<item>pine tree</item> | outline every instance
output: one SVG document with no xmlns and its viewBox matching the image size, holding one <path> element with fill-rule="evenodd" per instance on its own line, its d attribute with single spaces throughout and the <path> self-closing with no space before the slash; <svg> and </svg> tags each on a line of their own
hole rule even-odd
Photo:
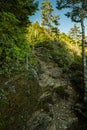
<svg viewBox="0 0 87 130">
<path fill-rule="evenodd" d="M 20 22 L 19 26 L 20 25 L 21 26 L 26 25 L 29 21 L 29 16 L 33 15 L 37 8 L 38 4 L 38 3 L 34 1 L 36 0 L 0 0 L 0 12 L 9 12 L 15 15 L 16 17 Z"/>
<path fill-rule="evenodd" d="M 75 22 L 79 22 L 81 23 L 82 35 L 82 57 L 83 71 L 83 77 L 84 91 L 85 89 L 84 96 L 84 103 L 86 103 L 87 105 L 87 74 L 86 65 L 86 61 L 85 46 L 85 31 L 84 20 L 87 16 L 87 0 L 57 0 L 57 9 L 60 9 L 67 8 L 71 9 L 71 12 L 67 12 L 66 16 L 71 18 L 71 20 Z"/>
<path fill-rule="evenodd" d="M 57 27 L 59 24 L 59 15 L 55 15 L 54 17 L 53 12 L 54 10 L 49 0 L 44 0 L 46 1 L 42 2 L 41 9 L 42 10 L 41 13 L 42 21 L 42 25 L 47 27 L 48 29 L 49 27 L 50 33 L 53 29 L 53 28 L 57 28 Z M 57 30 L 58 29 L 56 29 L 56 30 Z"/>
<path fill-rule="evenodd" d="M 69 36 L 69 37 L 73 39 L 75 41 L 76 45 L 77 46 L 78 46 L 78 42 L 81 41 L 81 37 L 82 33 L 81 32 L 80 27 L 75 24 L 74 25 L 71 29 L 70 27 Z"/>
</svg>

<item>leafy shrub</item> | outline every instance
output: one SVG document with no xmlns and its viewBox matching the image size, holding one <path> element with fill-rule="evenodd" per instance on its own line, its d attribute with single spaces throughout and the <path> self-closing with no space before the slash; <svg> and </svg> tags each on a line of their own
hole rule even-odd
<svg viewBox="0 0 87 130">
<path fill-rule="evenodd" d="M 49 59 L 53 61 L 58 64 L 59 67 L 68 68 L 68 67 L 71 63 L 72 62 L 72 58 L 71 54 L 70 54 L 68 49 L 61 43 L 59 42 L 54 42 L 51 41 L 43 43 L 38 43 L 35 47 L 36 50 L 40 50 L 39 51 L 40 54 L 41 52 L 42 60 L 46 59 L 44 60 Z"/>
<path fill-rule="evenodd" d="M 24 63 L 26 58 L 26 52 L 28 52 L 30 48 L 29 49 L 29 45 L 25 38 L 25 36 L 24 29 L 19 27 L 19 23 L 20 23 L 18 19 L 17 19 L 15 15 L 9 12 L 1 12 L 0 15 L 0 35 L 1 33 L 0 45 L 1 49 L 0 50 L 0 69 L 1 67 L 0 72 L 0 74 L 10 75 L 10 74 L 15 72 L 13 71 L 18 71 Z"/>
</svg>

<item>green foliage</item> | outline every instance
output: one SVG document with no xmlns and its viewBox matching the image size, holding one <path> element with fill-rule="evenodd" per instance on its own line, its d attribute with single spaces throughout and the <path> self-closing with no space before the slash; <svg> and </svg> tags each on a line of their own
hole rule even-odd
<svg viewBox="0 0 87 130">
<path fill-rule="evenodd" d="M 52 58 L 58 65 L 58 66 L 66 68 L 69 68 L 67 67 L 71 64 L 72 60 L 72 56 L 70 55 L 68 50 L 63 46 L 62 47 L 61 43 L 59 43 L 60 45 L 59 45 L 56 47 L 55 48 L 53 52 L 52 50 Z M 61 52 L 62 52 L 62 53 L 61 54 Z"/>
<path fill-rule="evenodd" d="M 46 1 L 42 2 L 41 8 L 42 10 L 42 14 L 41 12 L 42 16 L 42 25 L 44 25 L 50 27 L 51 27 L 51 20 L 53 8 L 50 2 L 48 1 L 50 0 L 44 0 Z"/>
<path fill-rule="evenodd" d="M 78 25 L 77 27 L 75 23 L 74 26 L 70 29 L 69 33 L 69 37 L 73 39 L 76 43 L 76 46 L 79 42 L 81 45 L 80 41 L 81 43 L 82 35 L 81 37 L 82 34 L 80 30 L 80 27 Z"/>
<path fill-rule="evenodd" d="M 53 27 L 58 28 L 57 25 L 59 25 L 59 15 L 55 15 L 54 17 L 53 12 L 54 10 L 49 0 L 44 0 L 46 1 L 42 2 L 41 7 L 41 12 L 42 10 L 41 14 L 42 20 L 42 25 L 49 28 L 50 32 L 50 34 L 52 30 L 51 30 Z M 57 34 L 59 32 L 58 30 Z"/>
<path fill-rule="evenodd" d="M 40 54 L 41 52 L 40 58 L 43 60 L 51 60 L 58 64 L 59 67 L 68 68 L 73 61 L 73 58 L 69 51 L 69 49 L 65 48 L 67 47 L 63 45 L 65 44 L 61 42 L 49 42 L 47 43 L 41 43 L 43 44 L 40 43 L 35 46 L 35 48 L 38 52 L 38 49 Z"/>
<path fill-rule="evenodd" d="M 20 0 L 1 0 L 0 3 L 0 129 L 3 130 L 7 129 L 6 130 L 18 129 L 24 124 L 27 119 L 29 119 L 32 113 L 36 108 L 37 100 L 34 96 L 36 95 L 37 97 L 38 89 L 35 88 L 37 84 L 35 79 L 34 72 L 31 68 L 33 68 L 32 66 L 34 61 L 32 59 L 33 55 L 30 59 L 30 55 L 32 54 L 31 48 L 30 50 L 29 42 L 27 41 L 25 36 L 27 23 L 29 23 L 29 16 L 34 14 L 34 11 L 35 13 L 37 7 L 37 3 L 34 2 L 34 0 L 24 0 L 26 1 Z M 31 65 L 27 71 L 26 70 L 26 64 Z M 26 58 L 27 60 L 27 54 L 29 54 L 28 59 L 28 64 L 26 60 Z M 29 106 L 26 105 L 29 103 Z M 33 79 L 34 83 L 32 81 Z M 29 115 L 29 117 L 26 116 Z M 27 92 L 30 91 L 29 93 Z M 31 104 L 31 109 L 30 107 Z"/>
<path fill-rule="evenodd" d="M 34 45 L 38 44 L 39 43 L 44 43 L 49 42 L 53 39 L 52 38 L 49 34 L 48 30 L 41 26 L 40 26 L 38 22 L 36 22 L 27 27 L 27 32 L 26 37 L 30 44 L 30 45 L 34 47 Z"/>
<path fill-rule="evenodd" d="M 34 0 L 24 0 L 26 1 L 20 0 L 11 1 L 13 0 L 6 0 L 8 1 L 1 0 L 0 3 L 0 48 L 0 65 L 1 71 L 0 69 L 0 74 L 4 74 L 8 73 L 8 75 L 10 75 L 15 71 L 20 69 L 22 67 L 20 66 L 26 63 L 24 63 L 25 61 L 26 53 L 30 50 L 29 46 L 25 37 L 25 25 L 26 27 L 28 22 L 29 24 L 29 16 L 32 15 L 33 15 L 37 8 L 37 3 L 34 2 Z"/>
<path fill-rule="evenodd" d="M 2 50 L 0 55 L 0 59 L 1 61 L 0 65 L 2 69 L 0 71 L 1 74 L 8 73 L 9 75 L 12 70 L 12 73 L 15 69 L 15 71 L 19 69 L 20 69 L 20 65 L 23 64 L 24 64 L 25 60 L 26 52 L 29 51 L 29 48 L 28 43 L 27 45 L 22 35 L 21 33 L 20 42 L 18 38 L 18 40 L 16 40 L 16 45 L 15 42 L 12 38 L 10 39 L 8 39 L 2 42 L 1 44 Z M 18 35 L 20 35 L 19 32 Z"/>
<path fill-rule="evenodd" d="M 38 4 L 38 3 L 34 1 L 36 0 L 24 0 L 26 1 L 21 0 L 17 0 L 13 1 L 14 0 L 10 0 L 4 1 L 6 0 L 1 0 L 0 3 L 0 12 L 9 12 L 15 15 L 16 17 L 20 22 L 19 26 L 23 27 L 24 25 L 25 27 L 28 22 L 29 24 L 29 16 L 33 15 L 37 8 Z"/>
</svg>

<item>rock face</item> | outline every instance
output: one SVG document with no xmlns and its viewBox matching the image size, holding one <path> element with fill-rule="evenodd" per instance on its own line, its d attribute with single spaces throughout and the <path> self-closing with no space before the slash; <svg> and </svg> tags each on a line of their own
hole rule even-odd
<svg viewBox="0 0 87 130">
<path fill-rule="evenodd" d="M 50 61 L 41 61 L 40 59 L 40 66 L 39 81 L 38 80 L 40 87 L 41 85 L 42 90 L 42 94 L 40 95 L 39 102 L 40 102 L 45 105 L 40 109 L 44 110 L 41 112 L 39 111 L 38 113 L 33 115 L 30 122 L 28 123 L 29 127 L 29 130 L 77 130 L 78 123 L 78 119 L 75 115 L 72 109 L 73 106 L 75 102 L 76 97 L 76 93 L 73 88 L 72 88 L 67 75 L 64 76 L 62 69 L 63 68 L 58 67 L 58 65 Z"/>
</svg>

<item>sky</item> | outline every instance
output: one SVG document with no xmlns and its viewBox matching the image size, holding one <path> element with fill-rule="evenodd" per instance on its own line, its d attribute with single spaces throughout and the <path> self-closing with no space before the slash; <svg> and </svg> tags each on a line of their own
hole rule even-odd
<svg viewBox="0 0 87 130">
<path fill-rule="evenodd" d="M 75 24 L 80 27 L 80 24 L 78 23 L 72 22 L 70 18 L 67 18 L 64 14 L 68 11 L 66 9 L 60 10 L 56 9 L 56 0 L 49 0 L 51 3 L 54 9 L 54 13 L 52 14 L 56 15 L 59 14 L 60 16 L 60 20 L 59 21 L 60 25 L 58 25 L 58 27 L 61 33 L 63 32 L 67 34 L 68 34 L 68 33 L 70 29 L 71 28 L 72 28 L 74 24 Z M 39 1 L 39 8 L 38 6 L 39 10 L 37 11 L 36 11 L 35 15 L 31 16 L 30 19 L 32 22 L 39 21 L 37 22 L 41 23 L 41 12 L 40 8 L 41 4 L 44 0 L 36 0 L 34 1 Z M 87 37 L 87 18 L 85 21 L 85 33 Z"/>
</svg>

